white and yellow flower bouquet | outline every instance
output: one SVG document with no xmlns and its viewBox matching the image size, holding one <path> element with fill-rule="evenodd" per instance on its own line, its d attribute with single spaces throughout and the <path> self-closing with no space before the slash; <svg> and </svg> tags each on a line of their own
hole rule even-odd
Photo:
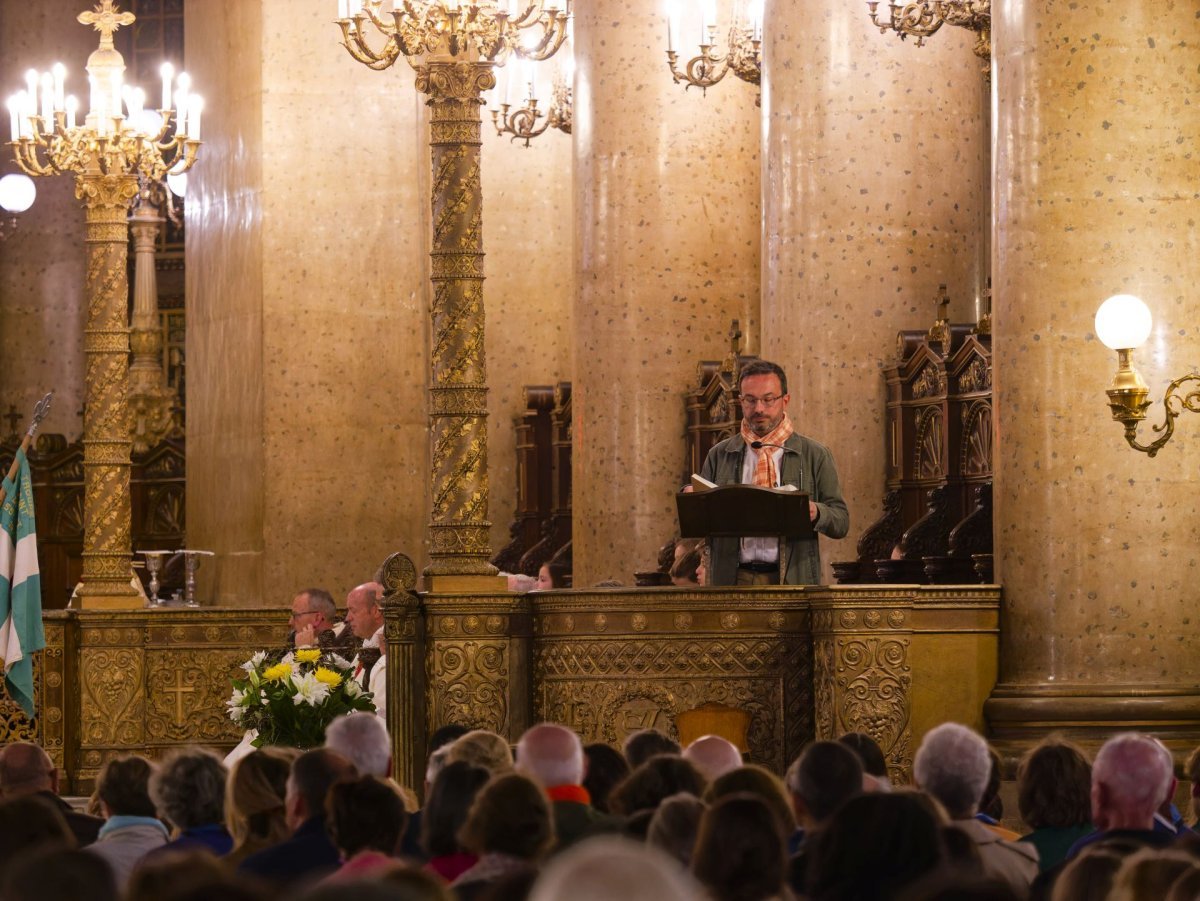
<svg viewBox="0 0 1200 901">
<path fill-rule="evenodd" d="M 230 718 L 238 726 L 258 732 L 252 743 L 255 747 L 275 745 L 303 748 L 319 747 L 324 743 L 326 727 L 337 717 L 356 711 L 374 712 L 375 706 L 370 693 L 364 692 L 352 677 L 352 664 L 338 655 L 313 648 L 290 651 L 282 655 L 259 652 L 241 666 L 247 678 L 232 678 L 233 691 L 227 706 Z"/>
</svg>

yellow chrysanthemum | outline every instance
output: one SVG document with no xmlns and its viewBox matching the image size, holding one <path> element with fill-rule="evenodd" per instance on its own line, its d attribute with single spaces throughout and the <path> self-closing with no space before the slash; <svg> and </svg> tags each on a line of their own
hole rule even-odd
<svg viewBox="0 0 1200 901">
<path fill-rule="evenodd" d="M 338 686 L 342 681 L 342 676 L 332 670 L 325 667 L 318 667 L 314 673 L 315 678 L 320 682 L 325 684 L 333 688 Z"/>
<path fill-rule="evenodd" d="M 291 664 L 282 662 L 266 669 L 263 673 L 263 679 L 267 681 L 282 681 L 287 678 L 292 673 L 292 668 Z"/>
<path fill-rule="evenodd" d="M 315 649 L 300 649 L 295 652 L 295 659 L 301 663 L 315 663 L 320 660 L 321 650 Z"/>
</svg>

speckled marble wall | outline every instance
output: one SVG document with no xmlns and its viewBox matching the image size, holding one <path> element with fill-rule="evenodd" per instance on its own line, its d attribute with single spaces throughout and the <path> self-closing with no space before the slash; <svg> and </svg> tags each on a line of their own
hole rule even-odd
<svg viewBox="0 0 1200 901">
<path fill-rule="evenodd" d="M 228 0 L 189 5 L 187 58 L 198 89 L 208 96 L 204 157 L 194 170 L 188 207 L 189 399 L 189 543 L 219 551 L 209 577 L 209 595 L 222 604 L 286 603 L 304 585 L 324 585 L 340 598 L 396 549 L 422 561 L 428 484 L 425 385 L 427 365 L 426 284 L 427 172 L 424 115 L 406 65 L 378 74 L 353 61 L 338 42 L 333 4 Z"/>
<path fill-rule="evenodd" d="M 496 551 L 509 541 L 508 529 L 515 508 L 517 485 L 514 417 L 525 409 L 523 386 L 571 379 L 571 328 L 575 281 L 574 248 L 573 144 L 571 135 L 550 129 L 527 147 L 496 135 L 489 111 L 484 110 L 482 161 L 484 212 L 486 341 L 489 387 L 488 411 L 491 544 Z M 557 65 L 553 59 L 542 65 L 541 80 Z"/>
<path fill-rule="evenodd" d="M 657 549 L 677 528 L 673 498 L 685 474 L 683 394 L 694 385 L 697 361 L 724 356 L 730 320 L 755 308 L 759 287 L 759 110 L 754 104 L 755 89 L 731 76 L 703 96 L 673 83 L 665 62 L 665 24 L 661 5 L 635 0 L 599 0 L 576 7 L 575 40 L 577 66 L 575 112 L 578 285 L 575 319 L 573 555 L 575 585 L 586 586 L 610 577 L 631 584 L 633 570 L 653 567 Z M 718 17 L 726 22 L 731 4 L 721 3 Z"/>
<path fill-rule="evenodd" d="M 74 178 L 67 176 L 36 178 L 37 198 L 32 208 L 20 217 L 18 230 L 0 243 L 0 414 L 14 404 L 26 422 L 37 399 L 53 388 L 56 394 L 52 410 L 42 426 L 43 432 L 66 434 L 71 441 L 81 434 L 85 367 L 83 350 L 84 300 L 84 211 L 74 197 Z M 30 68 L 46 70 L 58 60 L 68 67 L 67 89 L 87 101 L 86 59 L 97 46 L 95 31 L 74 21 L 85 5 L 76 0 L 45 0 L 36 4 L 18 0 L 0 0 L 0 96 L 6 97 L 24 87 L 24 72 Z M 0 147 L 0 176 L 18 171 L 10 147 Z M 9 141 L 9 126 L 6 114 L 1 142 Z M 9 434 L 7 421 L 2 432 Z"/>
<path fill-rule="evenodd" d="M 856 536 L 880 514 L 884 488 L 884 382 L 880 369 L 892 360 L 896 332 L 902 328 L 925 328 L 933 323 L 938 284 L 949 285 L 953 321 L 975 321 L 977 299 L 986 283 L 984 228 L 987 205 L 987 106 L 979 60 L 971 53 L 972 33 L 947 26 L 919 48 L 871 25 L 864 4 L 833 0 L 767 0 L 764 58 L 764 106 L 762 355 L 782 364 L 789 373 L 792 418 L 798 430 L 829 446 L 835 457 L 852 520 L 848 538 L 822 549 L 828 582 L 830 561 L 853 558 Z"/>
<path fill-rule="evenodd" d="M 1152 337 L 1134 359 L 1156 400 L 1140 433 L 1144 443 L 1152 438 L 1149 425 L 1163 421 L 1161 396 L 1169 379 L 1196 368 L 1200 240 L 1196 227 L 1200 162 L 1194 143 L 1200 132 L 1200 58 L 1195 3 L 1142 0 L 1082 0 L 1069 6 L 1045 0 L 1001 0 L 994 11 L 998 112 L 996 124 L 996 399 L 997 403 L 996 570 L 1005 592 L 1001 678 L 1014 694 L 1153 695 L 1193 691 L 1200 673 L 1195 624 L 1200 593 L 1196 475 L 1200 465 L 1200 420 L 1185 414 L 1171 443 L 1153 460 L 1128 448 L 1103 394 L 1116 367 L 1116 356 L 1094 337 L 1093 316 L 1102 299 L 1119 292 L 1141 295 L 1156 316 Z M 1053 722 L 1064 717 L 1045 708 L 1037 716 Z"/>
</svg>

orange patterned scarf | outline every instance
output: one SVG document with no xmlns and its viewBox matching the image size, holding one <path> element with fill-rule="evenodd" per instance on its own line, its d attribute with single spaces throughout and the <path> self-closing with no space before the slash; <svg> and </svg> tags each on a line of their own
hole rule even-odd
<svg viewBox="0 0 1200 901">
<path fill-rule="evenodd" d="M 779 479 L 774 459 L 775 447 L 766 446 L 758 450 L 750 449 L 756 456 L 752 485 L 771 488 L 778 486 Z M 748 445 L 759 440 L 765 445 L 783 445 L 795 432 L 789 417 L 785 412 L 779 424 L 765 436 L 758 436 L 749 427 L 748 420 L 743 419 L 741 425 L 741 435 Z"/>
</svg>

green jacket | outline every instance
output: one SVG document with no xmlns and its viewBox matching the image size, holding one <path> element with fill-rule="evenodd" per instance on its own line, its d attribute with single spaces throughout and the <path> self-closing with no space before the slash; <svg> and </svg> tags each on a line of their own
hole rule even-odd
<svg viewBox="0 0 1200 901">
<path fill-rule="evenodd" d="M 847 534 L 849 526 L 848 510 L 842 496 L 838 477 L 831 453 L 822 445 L 795 432 L 785 443 L 780 472 L 781 485 L 794 485 L 818 505 L 818 518 L 814 526 L 815 530 L 831 538 L 841 538 Z M 719 443 L 710 450 L 701 471 L 701 476 L 719 485 L 741 483 L 744 456 L 747 451 L 745 440 L 738 434 Z M 820 584 L 821 569 L 818 541 L 814 539 L 790 541 L 784 550 L 787 565 L 785 584 Z M 736 585 L 740 545 L 738 538 L 712 538 L 710 581 L 713 585 Z"/>
</svg>

